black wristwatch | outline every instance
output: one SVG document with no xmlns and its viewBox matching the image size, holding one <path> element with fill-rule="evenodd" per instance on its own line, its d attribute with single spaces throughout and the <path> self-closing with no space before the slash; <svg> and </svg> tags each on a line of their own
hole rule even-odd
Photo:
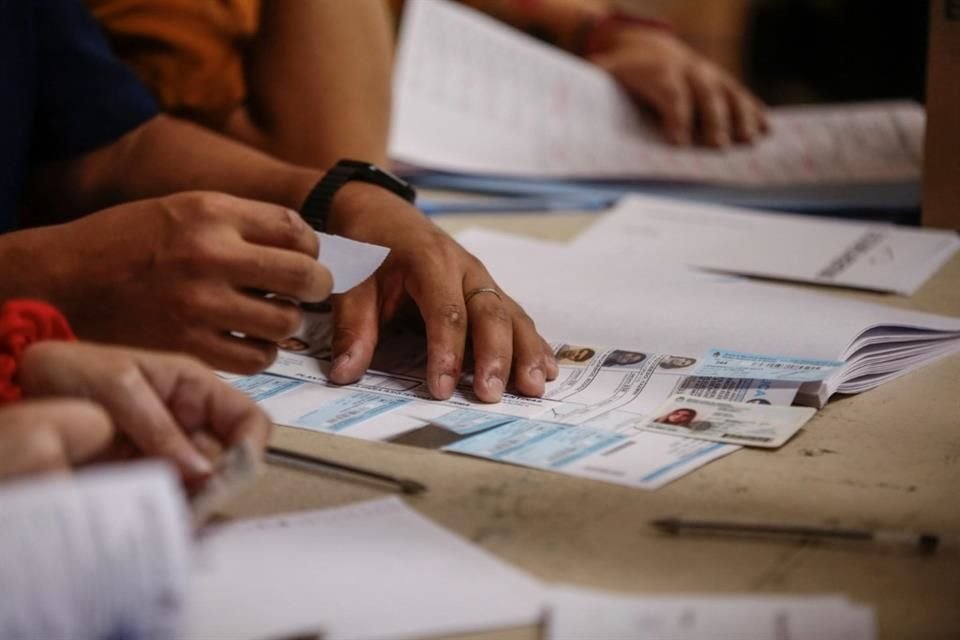
<svg viewBox="0 0 960 640">
<path fill-rule="evenodd" d="M 300 209 L 301 216 L 317 231 L 325 231 L 332 201 L 338 190 L 350 181 L 359 181 L 375 185 L 385 189 L 412 203 L 416 200 L 416 192 L 410 184 L 389 172 L 371 163 L 347 159 L 343 159 L 333 166 L 310 192 Z"/>
</svg>

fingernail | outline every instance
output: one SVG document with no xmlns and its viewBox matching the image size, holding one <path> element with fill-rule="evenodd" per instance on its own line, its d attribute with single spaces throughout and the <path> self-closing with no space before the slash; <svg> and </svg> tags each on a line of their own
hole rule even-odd
<svg viewBox="0 0 960 640">
<path fill-rule="evenodd" d="M 199 476 L 208 476 L 214 474 L 214 468 L 211 462 L 205 457 L 198 452 L 193 451 L 185 457 L 184 461 L 191 474 Z"/>
<path fill-rule="evenodd" d="M 333 360 L 332 366 L 332 370 L 338 370 L 344 367 L 350 361 L 351 357 L 351 353 L 348 351 L 342 353 Z"/>
<path fill-rule="evenodd" d="M 441 373 L 437 379 L 437 394 L 444 398 L 450 397 L 454 392 L 456 381 L 454 377 L 447 373 Z"/>
<path fill-rule="evenodd" d="M 502 396 L 505 386 L 503 379 L 495 375 L 490 375 L 485 381 L 485 385 L 490 393 L 494 395 L 498 399 Z"/>
<path fill-rule="evenodd" d="M 545 384 L 545 374 L 543 370 L 540 366 L 535 366 L 530 368 L 529 373 L 530 378 L 533 383 L 538 385 Z"/>
<path fill-rule="evenodd" d="M 730 139 L 729 135 L 725 132 L 719 132 L 715 137 L 716 145 L 722 148 L 727 147 L 730 143 Z"/>
</svg>

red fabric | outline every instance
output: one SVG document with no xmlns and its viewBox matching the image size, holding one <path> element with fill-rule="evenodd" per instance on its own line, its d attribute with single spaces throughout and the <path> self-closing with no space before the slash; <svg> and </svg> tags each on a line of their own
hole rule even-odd
<svg viewBox="0 0 960 640">
<path fill-rule="evenodd" d="M 66 319 L 56 308 L 42 301 L 21 299 L 8 301 L 0 307 L 0 403 L 15 401 L 21 397 L 22 392 L 15 380 L 18 367 L 25 351 L 33 343 L 44 340 L 65 340 L 72 341 L 76 339 Z"/>
</svg>

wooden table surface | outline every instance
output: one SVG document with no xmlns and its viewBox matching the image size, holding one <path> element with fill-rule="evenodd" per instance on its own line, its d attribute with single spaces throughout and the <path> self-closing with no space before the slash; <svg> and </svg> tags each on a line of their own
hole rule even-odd
<svg viewBox="0 0 960 640">
<path fill-rule="evenodd" d="M 795 439 L 777 451 L 743 450 L 715 462 L 657 491 L 652 492 L 394 444 L 373 442 L 280 427 L 273 438 L 276 444 L 418 479 L 430 486 L 427 493 L 407 501 L 420 512 L 543 580 L 641 594 L 742 592 L 796 594 L 841 593 L 877 608 L 880 639 L 960 638 L 960 551 L 946 551 L 930 556 L 870 545 L 808 543 L 707 537 L 666 537 L 649 528 L 649 520 L 666 515 L 786 521 L 811 524 L 920 530 L 960 535 L 960 356 L 954 355 L 871 391 L 853 397 L 836 397 Z M 272 466 L 261 483 L 231 509 L 230 515 L 251 516 L 325 507 L 384 496 L 384 488 L 320 474 Z M 595 218 L 584 214 L 499 215 L 442 217 L 437 221 L 450 231 L 476 225 L 557 240 L 570 239 Z M 960 316 L 960 257 L 956 257 L 912 298 L 839 291 L 835 293 L 903 307 Z M 539 638 L 537 627 L 468 636 L 502 640 Z"/>
</svg>

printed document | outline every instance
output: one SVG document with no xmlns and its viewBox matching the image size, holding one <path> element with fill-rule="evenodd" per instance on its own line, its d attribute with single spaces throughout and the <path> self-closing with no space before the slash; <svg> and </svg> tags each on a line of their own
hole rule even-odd
<svg viewBox="0 0 960 640">
<path fill-rule="evenodd" d="M 918 312 L 713 273 L 698 272 L 641 252 L 616 254 L 616 259 L 596 248 L 590 251 L 488 231 L 471 230 L 457 235 L 462 245 L 484 262 L 494 279 L 536 319 L 539 331 L 548 336 L 560 336 L 576 344 L 614 344 L 624 349 L 643 352 L 654 346 L 656 351 L 700 357 L 712 349 L 794 358 L 844 361 L 845 365 L 823 382 L 804 383 L 797 398 L 801 403 L 821 407 L 833 393 L 860 393 L 941 357 L 960 351 L 960 318 Z"/>
<path fill-rule="evenodd" d="M 385 331 L 370 371 L 355 384 L 340 386 L 327 383 L 329 345 L 305 345 L 303 354 L 282 352 L 266 374 L 248 377 L 230 376 L 231 383 L 259 402 L 277 424 L 367 439 L 424 443 L 421 434 L 431 434 L 425 441 L 447 451 L 622 484 L 643 489 L 655 489 L 735 450 L 739 447 L 644 431 L 655 410 L 674 393 L 724 401 L 790 405 L 800 383 L 724 377 L 716 373 L 710 377 L 691 375 L 698 365 L 697 357 L 606 348 L 593 344 L 553 343 L 561 374 L 547 386 L 543 399 L 506 394 L 498 404 L 482 404 L 472 395 L 472 377 L 466 374 L 453 397 L 446 401 L 433 401 L 425 385 L 424 336 L 402 330 Z M 330 321 L 318 314 L 313 319 L 314 325 Z M 318 329 L 311 333 L 328 339 L 330 333 Z"/>
<path fill-rule="evenodd" d="M 591 64 L 537 40 L 466 7 L 440 0 L 410 0 L 402 25 L 396 64 L 390 154 L 397 161 L 428 169 L 499 176 L 662 179 L 737 185 L 788 185 L 917 181 L 920 175 L 924 118 L 922 106 L 906 103 L 894 103 L 771 109 L 771 134 L 753 146 L 716 150 L 695 147 L 679 148 L 665 143 L 655 125 L 644 120 L 639 110 L 608 74 Z"/>
<path fill-rule="evenodd" d="M 664 198 L 632 196 L 623 200 L 570 244 L 576 250 L 606 254 L 608 258 L 628 260 L 637 253 L 670 264 L 685 265 L 722 272 L 821 284 L 912 294 L 960 249 L 960 235 L 950 230 L 917 228 L 752 210 Z"/>
</svg>

